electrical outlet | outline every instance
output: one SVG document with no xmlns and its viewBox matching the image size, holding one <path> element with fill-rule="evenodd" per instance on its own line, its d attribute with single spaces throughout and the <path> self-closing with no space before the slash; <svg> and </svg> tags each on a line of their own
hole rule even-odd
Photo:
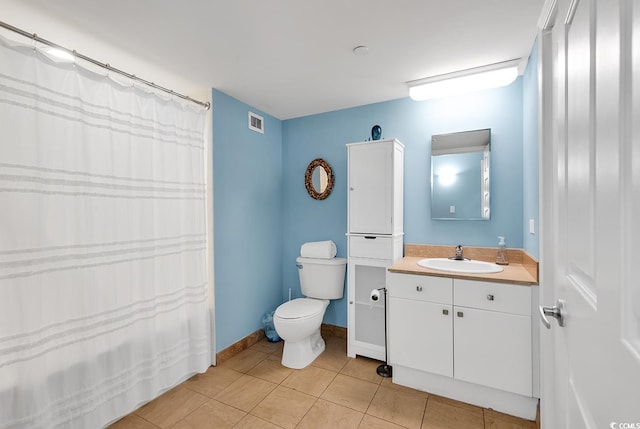
<svg viewBox="0 0 640 429">
<path fill-rule="evenodd" d="M 531 234 L 535 234 L 535 220 L 533 219 L 529 219 L 529 233 Z"/>
<path fill-rule="evenodd" d="M 455 207 L 456 206 L 452 205 L 450 207 L 450 212 L 451 214 L 455 213 Z"/>
</svg>

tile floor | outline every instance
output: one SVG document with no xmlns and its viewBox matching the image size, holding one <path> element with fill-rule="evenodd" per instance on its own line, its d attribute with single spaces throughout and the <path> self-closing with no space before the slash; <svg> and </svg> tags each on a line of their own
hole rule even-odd
<svg viewBox="0 0 640 429">
<path fill-rule="evenodd" d="M 346 429 L 356 428 L 387 429 L 401 428 L 420 429 L 535 429 L 535 423 L 496 412 L 396 385 L 376 374 L 376 369 L 380 362 L 360 357 L 354 359 L 347 357 L 345 340 L 328 335 L 326 351 L 307 368 L 300 370 L 293 370 L 280 365 L 283 343 L 270 343 L 264 340 L 217 366 L 186 381 L 112 425 L 109 429 L 222 429 L 226 428 L 245 429 L 311 429 L 315 428 Z"/>
</svg>

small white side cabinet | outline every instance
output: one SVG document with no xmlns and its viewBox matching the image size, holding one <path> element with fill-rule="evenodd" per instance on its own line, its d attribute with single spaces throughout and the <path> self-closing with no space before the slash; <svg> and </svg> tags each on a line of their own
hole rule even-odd
<svg viewBox="0 0 640 429">
<path fill-rule="evenodd" d="M 394 369 L 394 382 L 529 419 L 535 417 L 538 375 L 534 370 L 537 350 L 534 346 L 537 337 L 536 326 L 531 321 L 532 310 L 537 304 L 537 294 L 532 293 L 536 287 L 510 284 L 388 272 L 389 306 L 389 339 L 390 363 Z"/>
<path fill-rule="evenodd" d="M 384 294 L 376 303 L 370 300 L 371 290 L 386 287 L 386 276 L 387 268 L 403 257 L 403 181 L 404 147 L 396 138 L 377 141 L 348 144 L 348 301 L 348 355 L 352 357 L 359 355 L 381 360 L 385 360 L 384 327 Z"/>
</svg>

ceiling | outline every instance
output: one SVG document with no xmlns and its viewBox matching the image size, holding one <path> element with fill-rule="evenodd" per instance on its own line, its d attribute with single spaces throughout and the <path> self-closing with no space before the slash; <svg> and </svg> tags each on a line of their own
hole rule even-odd
<svg viewBox="0 0 640 429">
<path fill-rule="evenodd" d="M 40 11 L 206 87 L 216 88 L 281 120 L 409 96 L 406 82 L 435 75 L 528 56 L 537 33 L 536 25 L 544 0 L 246 0 L 119 0 L 99 1 L 77 0 L 29 0 Z M 369 48 L 368 55 L 355 55 L 352 48 L 362 44 Z"/>
</svg>

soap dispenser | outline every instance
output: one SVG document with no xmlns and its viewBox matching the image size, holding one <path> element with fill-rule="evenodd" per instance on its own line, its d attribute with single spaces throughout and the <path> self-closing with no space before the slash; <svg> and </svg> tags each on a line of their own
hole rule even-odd
<svg viewBox="0 0 640 429">
<path fill-rule="evenodd" d="M 506 244 L 503 236 L 498 236 L 499 241 L 498 246 L 498 250 L 496 260 L 496 264 L 501 265 L 507 265 L 509 264 L 506 253 Z"/>
</svg>

